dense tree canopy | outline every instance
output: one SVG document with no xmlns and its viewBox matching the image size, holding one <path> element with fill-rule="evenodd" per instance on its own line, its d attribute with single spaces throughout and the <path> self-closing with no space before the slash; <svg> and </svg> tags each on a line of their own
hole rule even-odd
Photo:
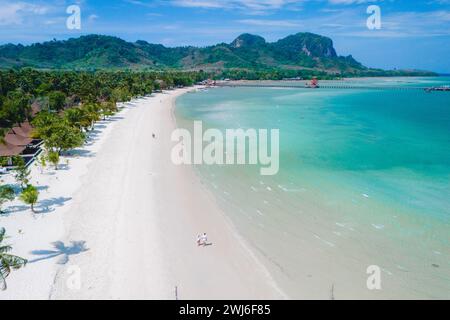
<svg viewBox="0 0 450 320">
<path fill-rule="evenodd" d="M 8 92 L 3 96 L 0 97 L 0 127 L 5 128 L 13 126 L 14 124 L 24 122 L 31 114 L 30 95 L 24 92 L 19 87 L 18 89 L 12 90 Z"/>
<path fill-rule="evenodd" d="M 37 129 L 37 136 L 45 139 L 52 149 L 65 150 L 69 147 L 77 144 L 81 135 L 75 131 L 88 130 L 94 122 L 103 117 L 110 116 L 115 110 L 116 103 L 128 101 L 134 97 L 149 94 L 156 89 L 165 89 L 175 86 L 186 86 L 208 78 L 207 74 L 203 72 L 142 72 L 122 71 L 118 72 L 108 71 L 89 72 L 61 71 L 39 71 L 28 68 L 18 70 L 0 71 L 0 137 L 3 137 L 8 129 L 27 120 L 31 120 L 33 115 L 32 104 L 38 105 L 43 114 L 37 118 L 33 122 Z M 54 143 L 56 139 L 48 130 L 62 134 L 66 140 L 57 147 Z M 58 124 L 60 117 L 64 120 Z"/>
<path fill-rule="evenodd" d="M 66 96 L 63 92 L 59 91 L 53 91 L 48 94 L 49 105 L 48 105 L 50 110 L 56 111 L 60 111 L 64 109 L 65 106 Z"/>
<path fill-rule="evenodd" d="M 215 45 L 203 47 L 165 47 L 160 44 L 151 44 L 145 41 L 128 42 L 116 37 L 97 35 L 87 35 L 62 41 L 51 41 L 29 45 L 0 45 L 0 68 L 18 68 L 27 66 L 40 69 L 67 70 L 157 70 L 161 71 L 174 70 L 208 70 L 219 73 L 223 71 L 238 70 L 243 70 L 247 72 L 266 71 L 263 75 L 267 77 L 273 72 L 282 73 L 288 73 L 293 69 L 302 76 L 304 71 L 309 72 L 323 73 L 329 76 L 341 75 L 350 76 L 380 76 L 395 75 L 404 76 L 411 73 L 416 76 L 429 75 L 435 75 L 431 72 L 417 71 L 389 71 L 367 68 L 350 56 L 338 56 L 331 38 L 311 33 L 305 32 L 294 34 L 274 42 L 269 42 L 260 36 L 249 34 L 242 34 L 231 43 L 220 43 Z M 147 83 L 142 81 L 141 85 L 145 87 Z"/>
</svg>

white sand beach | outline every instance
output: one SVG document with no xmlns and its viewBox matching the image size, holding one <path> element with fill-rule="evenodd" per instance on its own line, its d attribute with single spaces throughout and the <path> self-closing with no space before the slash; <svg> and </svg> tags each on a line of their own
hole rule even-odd
<svg viewBox="0 0 450 320">
<path fill-rule="evenodd" d="M 47 168 L 43 174 L 33 165 L 33 183 L 41 187 L 40 201 L 37 210 L 43 212 L 33 216 L 31 210 L 17 200 L 4 206 L 10 212 L 0 218 L 0 225 L 5 227 L 9 236 L 7 242 L 13 245 L 13 253 L 30 260 L 25 268 L 14 272 L 7 278 L 8 290 L 0 293 L 0 299 L 176 299 L 176 292 L 179 299 L 282 299 L 286 297 L 278 288 L 267 271 L 240 237 L 191 168 L 172 164 L 170 157 L 172 147 L 171 134 L 176 126 L 173 110 L 175 98 L 193 88 L 162 93 L 128 103 L 124 109 L 109 120 L 97 123 L 91 142 L 72 156 L 62 161 L 61 170 Z M 204 247 L 197 247 L 196 236 L 205 231 L 212 245 Z M 81 288 L 69 284 L 78 270 Z M 13 178 L 3 178 L 7 182 Z"/>
</svg>

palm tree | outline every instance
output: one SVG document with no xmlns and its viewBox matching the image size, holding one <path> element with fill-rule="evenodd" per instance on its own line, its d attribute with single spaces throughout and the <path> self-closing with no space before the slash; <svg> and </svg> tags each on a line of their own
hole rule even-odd
<svg viewBox="0 0 450 320">
<path fill-rule="evenodd" d="M 12 247 L 8 245 L 5 245 L 2 243 L 5 238 L 5 234 L 6 232 L 4 228 L 0 228 L 0 290 L 6 290 L 7 286 L 6 279 L 12 270 L 16 270 L 26 265 L 27 260 L 17 256 L 12 255 L 8 253 L 12 250 Z"/>
<path fill-rule="evenodd" d="M 33 213 L 36 213 L 34 209 L 34 205 L 37 203 L 38 199 L 39 193 L 36 187 L 32 186 L 33 185 L 28 185 L 22 192 L 19 197 L 25 203 L 31 205 L 31 209 Z"/>
<path fill-rule="evenodd" d="M 7 132 L 7 129 L 3 128 L 0 128 L 0 144 L 4 144 L 6 143 L 4 139 Z"/>
<path fill-rule="evenodd" d="M 15 173 L 15 179 L 19 182 L 22 189 L 27 185 L 30 179 L 30 176 L 31 172 L 26 166 L 25 162 L 22 157 L 18 156 L 14 157 L 14 161 L 16 164 L 16 168 L 14 169 Z"/>
<path fill-rule="evenodd" d="M 58 170 L 58 166 L 60 161 L 60 157 L 58 152 L 54 151 L 49 151 L 47 157 L 50 162 L 55 166 L 55 170 Z"/>
<path fill-rule="evenodd" d="M 2 206 L 5 202 L 13 200 L 15 195 L 13 187 L 0 185 L 0 214 L 4 213 L 3 212 L 2 210 Z"/>
</svg>

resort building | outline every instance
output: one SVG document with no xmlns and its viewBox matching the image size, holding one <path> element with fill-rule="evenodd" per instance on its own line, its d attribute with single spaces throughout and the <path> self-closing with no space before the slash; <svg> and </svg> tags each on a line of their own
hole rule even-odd
<svg viewBox="0 0 450 320">
<path fill-rule="evenodd" d="M 8 131 L 0 144 L 0 157 L 2 158 L 7 157 L 7 163 L 6 167 L 13 167 L 12 157 L 21 156 L 24 160 L 27 165 L 33 161 L 35 157 L 39 154 L 41 150 L 42 140 L 32 138 L 32 131 L 33 129 L 30 123 L 28 121 L 12 128 Z"/>
</svg>

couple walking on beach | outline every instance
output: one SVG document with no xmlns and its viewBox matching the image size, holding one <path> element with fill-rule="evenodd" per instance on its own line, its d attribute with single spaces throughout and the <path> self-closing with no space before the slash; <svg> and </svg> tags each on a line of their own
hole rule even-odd
<svg viewBox="0 0 450 320">
<path fill-rule="evenodd" d="M 197 238 L 197 245 L 200 246 L 206 246 L 207 244 L 207 234 L 205 233 L 202 235 L 198 235 Z"/>
</svg>

